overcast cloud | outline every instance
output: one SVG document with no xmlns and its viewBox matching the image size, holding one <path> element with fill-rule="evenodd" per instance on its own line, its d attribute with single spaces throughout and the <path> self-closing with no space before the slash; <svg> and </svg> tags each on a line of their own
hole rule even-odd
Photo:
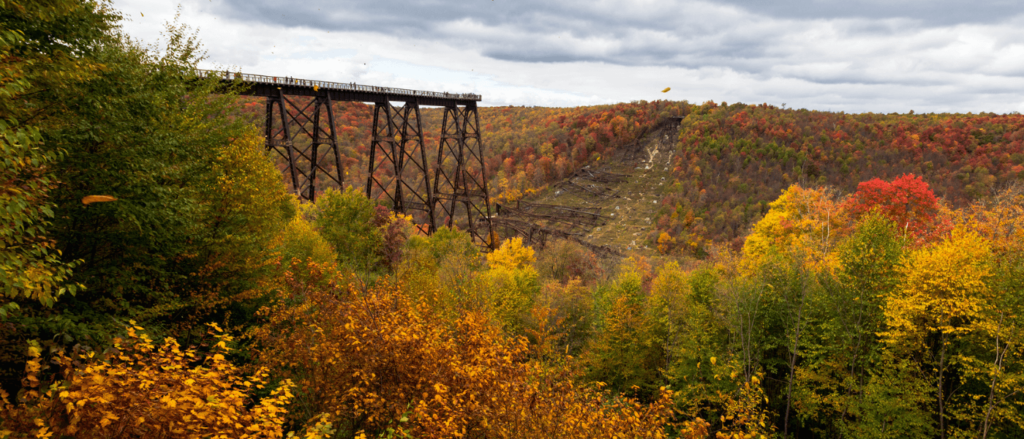
<svg viewBox="0 0 1024 439">
<path fill-rule="evenodd" d="M 339 1 L 317 0 L 183 0 L 181 21 L 196 28 L 209 53 L 208 66 L 257 73 L 432 90 L 482 93 L 485 105 L 571 106 L 648 99 L 785 104 L 790 107 L 853 112 L 1004 112 L 1024 111 L 1024 7 L 1015 1 L 889 0 L 784 0 L 662 1 L 416 0 Z M 147 43 L 156 41 L 163 23 L 173 19 L 176 3 L 147 0 L 115 0 L 115 6 L 131 18 L 124 30 Z"/>
</svg>

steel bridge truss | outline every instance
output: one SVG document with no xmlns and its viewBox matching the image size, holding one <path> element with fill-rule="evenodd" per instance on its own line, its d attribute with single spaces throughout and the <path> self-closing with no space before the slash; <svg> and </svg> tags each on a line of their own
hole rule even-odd
<svg viewBox="0 0 1024 439">
<path fill-rule="evenodd" d="M 432 233 L 436 230 L 435 205 L 429 178 L 429 171 L 426 148 L 424 142 L 419 105 L 414 101 L 407 102 L 401 107 L 395 107 L 389 99 L 375 105 L 372 136 L 369 160 L 369 170 L 366 187 L 366 197 L 375 198 L 375 192 L 380 194 L 379 198 L 389 200 L 395 212 L 411 214 L 415 224 L 425 227 L 424 233 Z"/>
<path fill-rule="evenodd" d="M 267 148 L 276 152 L 287 160 L 288 166 L 287 174 L 292 188 L 300 197 L 315 202 L 318 179 L 332 181 L 339 189 L 343 187 L 343 166 L 335 129 L 331 96 L 326 93 L 317 94 L 308 103 L 300 104 L 279 90 L 276 95 L 267 96 L 266 105 L 265 135 Z"/>
<path fill-rule="evenodd" d="M 497 244 L 497 239 L 493 225 L 485 169 L 478 111 L 475 103 L 470 103 L 462 108 L 453 105 L 445 107 L 442 125 L 442 134 L 439 144 L 434 173 L 434 182 L 433 191 L 438 209 L 437 214 L 443 215 L 445 226 L 457 226 L 469 232 L 476 242 L 493 249 Z"/>
<path fill-rule="evenodd" d="M 372 198 L 379 193 L 379 198 L 388 200 L 397 212 L 411 214 L 423 233 L 433 233 L 438 226 L 455 227 L 468 231 L 477 244 L 492 248 L 494 242 L 490 214 L 490 205 L 485 176 L 478 113 L 474 103 L 461 108 L 456 105 L 445 106 L 441 137 L 435 159 L 435 166 L 431 170 L 424 141 L 419 106 L 415 100 L 409 100 L 401 107 L 396 107 L 389 101 L 375 103 L 372 141 L 366 190 L 367 196 Z"/>
</svg>

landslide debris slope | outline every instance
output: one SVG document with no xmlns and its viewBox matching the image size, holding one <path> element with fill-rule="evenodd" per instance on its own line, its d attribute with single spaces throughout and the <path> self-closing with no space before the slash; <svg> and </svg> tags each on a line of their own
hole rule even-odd
<svg viewBox="0 0 1024 439">
<path fill-rule="evenodd" d="M 613 155 L 599 158 L 578 169 L 568 177 L 523 200 L 518 209 L 508 205 L 498 217 L 508 221 L 516 220 L 529 221 L 548 232 L 549 237 L 566 237 L 606 254 L 651 253 L 656 252 L 649 239 L 655 229 L 654 224 L 663 199 L 671 184 L 672 160 L 678 137 L 680 118 L 669 118 L 661 121 L 637 138 L 632 144 Z M 534 242 L 543 241 L 545 232 L 537 229 L 533 237 Z M 520 215 L 522 211 L 543 213 L 539 215 Z"/>
</svg>

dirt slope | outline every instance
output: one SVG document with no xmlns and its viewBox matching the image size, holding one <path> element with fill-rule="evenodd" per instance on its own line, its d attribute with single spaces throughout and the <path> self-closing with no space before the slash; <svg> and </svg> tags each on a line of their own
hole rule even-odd
<svg viewBox="0 0 1024 439">
<path fill-rule="evenodd" d="M 671 164 L 678 137 L 678 119 L 667 119 L 641 137 L 632 147 L 626 148 L 615 156 L 603 157 L 578 170 L 572 175 L 525 201 L 546 206 L 559 206 L 569 209 L 596 212 L 601 216 L 600 221 L 567 228 L 563 226 L 558 229 L 570 231 L 578 240 L 623 254 L 638 251 L 642 253 L 655 253 L 655 249 L 646 243 L 646 238 L 654 229 L 654 221 L 665 193 L 669 188 Z"/>
</svg>

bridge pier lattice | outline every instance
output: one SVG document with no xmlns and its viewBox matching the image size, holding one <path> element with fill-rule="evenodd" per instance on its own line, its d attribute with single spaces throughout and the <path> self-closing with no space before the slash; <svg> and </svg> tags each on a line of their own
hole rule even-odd
<svg viewBox="0 0 1024 439">
<path fill-rule="evenodd" d="M 435 205 L 433 191 L 430 182 L 429 169 L 424 142 L 419 105 L 415 100 L 409 100 L 401 107 L 394 106 L 389 99 L 375 104 L 373 125 L 366 190 L 367 197 L 373 198 L 375 190 L 380 190 L 380 195 L 391 203 L 395 212 L 413 215 L 414 223 L 425 227 L 424 233 L 433 233 L 436 229 Z"/>
<path fill-rule="evenodd" d="M 491 219 L 489 192 L 487 186 L 478 111 L 475 103 L 469 103 L 463 108 L 453 105 L 445 106 L 442 127 L 442 133 L 436 158 L 434 185 L 433 190 L 438 208 L 437 213 L 444 216 L 444 224 L 449 227 L 454 225 L 468 231 L 478 244 L 493 248 L 496 241 Z"/>
<path fill-rule="evenodd" d="M 278 89 L 278 93 L 267 96 L 266 105 L 265 135 L 267 149 L 275 151 L 287 161 L 289 180 L 291 187 L 300 198 L 315 201 L 318 179 L 333 181 L 340 189 L 343 185 L 343 176 L 342 161 L 336 134 L 331 97 L 326 93 L 320 93 L 304 104 L 291 99 Z"/>
</svg>

